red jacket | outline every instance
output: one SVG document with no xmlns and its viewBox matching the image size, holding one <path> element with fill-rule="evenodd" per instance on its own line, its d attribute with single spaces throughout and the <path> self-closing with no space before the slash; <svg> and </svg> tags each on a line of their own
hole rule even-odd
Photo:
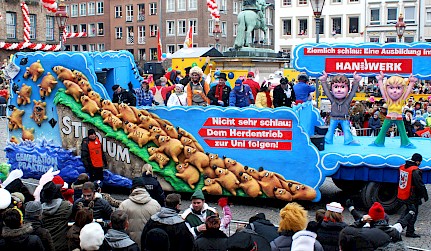
<svg viewBox="0 0 431 251">
<path fill-rule="evenodd" d="M 242 83 L 245 84 L 249 85 L 250 88 L 252 92 L 254 99 L 255 100 L 256 100 L 256 96 L 260 89 L 260 87 L 259 83 L 255 81 L 252 79 L 247 79 Z"/>
<path fill-rule="evenodd" d="M 164 86 L 166 87 L 160 86 L 155 86 L 149 89 L 153 92 L 153 96 L 154 95 L 156 94 L 156 90 L 157 90 L 161 89 L 161 93 L 163 100 L 167 101 L 166 100 L 166 97 L 168 92 L 170 92 L 175 89 L 175 85 L 170 85 L 172 86 Z"/>
</svg>

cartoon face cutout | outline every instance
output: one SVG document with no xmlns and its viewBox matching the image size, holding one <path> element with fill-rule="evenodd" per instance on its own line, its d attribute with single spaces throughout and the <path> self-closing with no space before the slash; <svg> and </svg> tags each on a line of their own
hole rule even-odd
<svg viewBox="0 0 431 251">
<path fill-rule="evenodd" d="M 401 83 L 394 83 L 392 84 L 388 84 L 386 87 L 388 95 L 393 101 L 396 101 L 401 98 L 402 94 L 403 96 L 405 86 Z"/>
<path fill-rule="evenodd" d="M 348 95 L 349 89 L 348 85 L 345 83 L 341 82 L 340 82 L 333 83 L 331 87 L 333 95 L 338 99 L 343 99 Z"/>
</svg>

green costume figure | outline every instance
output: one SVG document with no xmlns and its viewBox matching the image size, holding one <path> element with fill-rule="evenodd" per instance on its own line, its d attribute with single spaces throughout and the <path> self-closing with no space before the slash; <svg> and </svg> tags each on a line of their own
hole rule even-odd
<svg viewBox="0 0 431 251">
<path fill-rule="evenodd" d="M 382 71 L 380 74 L 376 76 L 382 96 L 385 99 L 388 106 L 388 112 L 384 121 L 380 132 L 372 145 L 375 146 L 384 147 L 386 133 L 392 123 L 395 123 L 398 129 L 400 135 L 401 143 L 401 147 L 408 148 L 416 148 L 410 141 L 407 135 L 402 116 L 402 109 L 404 105 L 405 101 L 410 93 L 417 79 L 411 75 L 407 81 L 401 77 L 395 76 L 390 77 L 383 85 L 383 81 L 384 75 Z"/>
</svg>

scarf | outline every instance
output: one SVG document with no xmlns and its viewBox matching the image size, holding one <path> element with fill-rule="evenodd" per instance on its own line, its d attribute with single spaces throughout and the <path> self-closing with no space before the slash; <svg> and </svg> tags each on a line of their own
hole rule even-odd
<svg viewBox="0 0 431 251">
<path fill-rule="evenodd" d="M 222 101 L 223 89 L 224 85 L 218 84 L 216 86 L 215 97 L 219 100 L 217 101 Z"/>
<path fill-rule="evenodd" d="M 265 93 L 266 95 L 267 107 L 270 108 L 272 107 L 272 102 L 270 94 L 270 91 L 266 91 Z"/>
</svg>

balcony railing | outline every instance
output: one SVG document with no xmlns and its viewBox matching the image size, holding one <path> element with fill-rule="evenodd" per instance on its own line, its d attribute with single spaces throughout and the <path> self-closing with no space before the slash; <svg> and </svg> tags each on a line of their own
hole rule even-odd
<svg viewBox="0 0 431 251">
<path fill-rule="evenodd" d="M 132 22 L 133 20 L 133 16 L 126 16 L 126 22 Z"/>
<path fill-rule="evenodd" d="M 126 45 L 127 44 L 134 44 L 134 36 L 131 36 L 127 37 Z"/>
<path fill-rule="evenodd" d="M 146 42 L 146 38 L 144 37 L 138 37 L 138 44 L 145 44 Z"/>
</svg>

